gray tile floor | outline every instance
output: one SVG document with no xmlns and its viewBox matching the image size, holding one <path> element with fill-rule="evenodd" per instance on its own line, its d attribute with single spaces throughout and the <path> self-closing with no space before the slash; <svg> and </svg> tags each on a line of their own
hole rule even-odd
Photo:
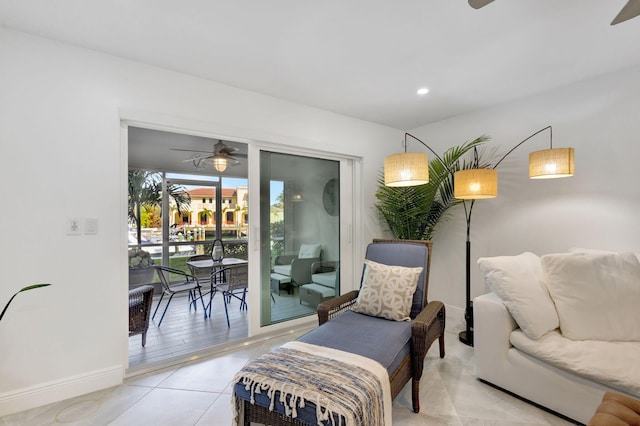
<svg viewBox="0 0 640 426">
<path fill-rule="evenodd" d="M 172 425 L 231 425 L 230 382 L 235 373 L 248 361 L 298 336 L 290 335 L 253 345 L 239 351 L 224 353 L 127 379 L 123 385 L 79 397 L 0 418 L 0 425 Z M 446 358 L 438 358 L 437 343 L 433 345 L 427 357 L 421 385 L 421 412 L 415 415 L 411 409 L 411 386 L 407 385 L 395 400 L 393 406 L 393 420 L 395 426 L 429 425 L 566 425 L 572 424 L 478 381 L 474 378 L 473 349 L 460 343 L 455 334 L 446 333 Z"/>
</svg>

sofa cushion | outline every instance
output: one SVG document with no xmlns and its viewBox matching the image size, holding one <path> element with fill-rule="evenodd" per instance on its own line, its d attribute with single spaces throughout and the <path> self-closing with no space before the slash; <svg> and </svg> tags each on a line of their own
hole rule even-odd
<svg viewBox="0 0 640 426">
<path fill-rule="evenodd" d="M 361 314 L 351 311 L 346 311 L 297 339 L 306 343 L 324 346 L 357 354 L 378 361 L 391 374 L 395 371 L 402 361 L 410 353 L 411 323 L 399 321 L 392 321 Z M 384 341 L 384 345 L 379 344 Z"/>
<path fill-rule="evenodd" d="M 601 249 L 583 248 L 577 247 L 573 247 L 569 249 L 570 254 L 571 253 L 582 253 L 599 254 L 603 254 L 618 253 L 615 251 Z M 635 251 L 634 254 L 638 259 L 640 262 L 640 251 Z"/>
<path fill-rule="evenodd" d="M 298 258 L 304 259 L 309 258 L 319 258 L 321 251 L 321 244 L 302 244 L 299 249 Z"/>
<path fill-rule="evenodd" d="M 550 293 L 555 303 L 560 321 L 560 328 L 563 335 L 574 340 L 632 341 L 640 341 L 640 319 L 638 302 L 640 301 L 640 262 L 632 252 L 624 253 L 566 253 L 545 255 L 541 259 Z"/>
<path fill-rule="evenodd" d="M 538 339 L 559 326 L 559 321 L 557 313 L 544 282 L 544 274 L 539 257 L 532 252 L 526 252 L 516 256 L 504 256 L 479 258 L 478 263 L 488 285 L 504 302 L 511 315 L 525 334 L 532 339 Z"/>
<path fill-rule="evenodd" d="M 365 259 L 365 268 L 362 285 L 357 299 L 352 308 L 355 312 L 397 321 L 409 321 L 413 297 L 422 268 L 418 267 L 411 268 L 393 265 L 386 265 Z"/>
<path fill-rule="evenodd" d="M 636 367 L 640 358 L 640 342 L 611 342 L 591 340 L 576 341 L 565 337 L 557 330 L 549 333 L 537 340 L 531 340 L 519 330 L 514 330 L 510 336 L 510 343 L 519 350 L 531 356 L 539 362 L 549 364 L 561 369 L 616 390 L 640 397 L 640 369 Z"/>
</svg>

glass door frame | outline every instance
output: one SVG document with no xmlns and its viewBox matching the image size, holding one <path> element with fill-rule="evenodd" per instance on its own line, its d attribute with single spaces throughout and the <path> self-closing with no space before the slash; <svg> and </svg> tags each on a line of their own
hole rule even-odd
<svg viewBox="0 0 640 426">
<path fill-rule="evenodd" d="M 364 255 L 364 224 L 367 216 L 356 212 L 362 212 L 364 208 L 363 190 L 374 191 L 374 183 L 365 185 L 362 178 L 363 172 L 362 157 L 301 147 L 289 138 L 280 136 L 274 137 L 272 133 L 253 129 L 244 129 L 193 119 L 123 107 L 120 111 L 120 160 L 122 172 L 120 185 L 124 205 L 126 205 L 128 158 L 128 130 L 130 126 L 192 135 L 240 142 L 248 144 L 248 186 L 254 188 L 249 194 L 249 201 L 253 211 L 249 216 L 248 256 L 250 264 L 259 265 L 260 256 L 259 213 L 258 209 L 260 193 L 257 189 L 259 184 L 259 153 L 261 149 L 284 153 L 316 156 L 340 161 L 340 174 L 341 178 L 340 195 L 341 214 L 340 225 L 340 240 L 341 266 L 340 270 L 341 294 L 359 287 L 359 282 L 355 283 L 354 276 L 360 277 Z M 313 317 L 261 327 L 259 314 L 249 314 L 250 321 L 247 341 L 256 341 L 261 336 L 278 334 L 304 326 L 312 327 L 318 323 Z M 127 248 L 127 232 L 121 234 L 122 244 L 120 277 L 123 283 L 128 283 Z M 122 356 L 124 365 L 128 366 L 128 334 L 123 332 Z M 249 282 L 260 282 L 260 272 L 257 266 L 249 269 Z M 260 300 L 259 292 L 254 291 L 248 293 L 250 305 L 259 306 Z M 123 207 L 120 220 L 122 229 L 126 229 L 128 222 L 126 208 Z M 125 315 L 114 315 L 114 319 L 122 322 L 122 329 L 126 331 L 127 325 Z M 121 286 L 123 306 L 127 304 L 127 286 Z"/>
<path fill-rule="evenodd" d="M 249 261 L 252 266 L 249 271 L 249 306 L 261 306 L 263 288 L 262 281 L 271 277 L 263 275 L 267 272 L 261 270 L 260 200 L 260 177 L 260 151 L 304 156 L 339 161 L 340 187 L 340 226 L 339 245 L 341 267 L 339 271 L 340 275 L 340 294 L 359 288 L 359 282 L 354 284 L 354 276 L 360 276 L 362 266 L 354 260 L 363 258 L 361 222 L 355 212 L 362 211 L 363 199 L 361 191 L 356 190 L 361 182 L 361 158 L 352 156 L 335 154 L 309 149 L 264 143 L 254 143 L 248 145 L 249 159 L 248 179 L 250 188 L 255 188 L 249 195 L 249 203 L 252 207 L 252 213 L 249 220 Z M 317 325 L 317 316 L 309 316 L 267 325 L 261 325 L 261 314 L 259 311 L 249 314 L 249 337 L 291 330 L 306 326 L 311 327 Z"/>
</svg>

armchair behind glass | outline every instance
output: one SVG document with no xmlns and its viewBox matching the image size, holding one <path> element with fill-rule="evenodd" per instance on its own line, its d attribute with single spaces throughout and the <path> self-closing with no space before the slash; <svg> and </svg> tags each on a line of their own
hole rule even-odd
<svg viewBox="0 0 640 426">
<path fill-rule="evenodd" d="M 312 282 L 311 277 L 311 267 L 313 263 L 320 261 L 321 251 L 321 244 L 302 244 L 297 255 L 281 255 L 276 257 L 273 272 L 286 276 L 290 276 L 294 284 L 298 286 Z"/>
</svg>

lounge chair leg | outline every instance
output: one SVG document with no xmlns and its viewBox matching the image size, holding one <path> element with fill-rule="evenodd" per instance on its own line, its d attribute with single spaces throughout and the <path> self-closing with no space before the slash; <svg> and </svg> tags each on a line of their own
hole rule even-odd
<svg viewBox="0 0 640 426">
<path fill-rule="evenodd" d="M 438 339 L 439 341 L 439 352 L 440 358 L 444 358 L 445 356 L 445 339 L 444 332 L 442 332 L 439 337 Z"/>
<path fill-rule="evenodd" d="M 413 379 L 412 380 L 412 399 L 413 409 L 414 413 L 419 413 L 420 409 L 419 398 L 419 380 Z"/>
<path fill-rule="evenodd" d="M 145 347 L 146 343 L 146 338 L 147 334 L 146 330 L 143 334 L 142 332 L 142 347 Z"/>
</svg>

